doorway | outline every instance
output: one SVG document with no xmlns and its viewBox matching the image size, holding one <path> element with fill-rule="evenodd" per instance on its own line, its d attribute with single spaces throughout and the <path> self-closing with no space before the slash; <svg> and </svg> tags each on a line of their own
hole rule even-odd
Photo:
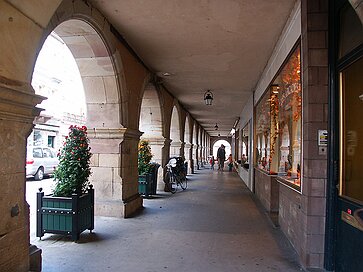
<svg viewBox="0 0 363 272">
<path fill-rule="evenodd" d="M 326 260 L 326 269 L 338 271 L 361 271 L 363 256 L 363 172 L 361 171 L 363 158 L 363 124 L 360 120 L 363 115 L 363 29 L 361 21 L 348 1 L 338 1 L 334 2 L 334 11 L 331 15 L 339 19 L 330 25 L 334 39 L 330 44 L 330 55 L 331 83 L 330 87 L 332 100 L 331 106 L 331 117 L 330 131 L 331 139 L 330 158 L 329 169 L 330 199 L 327 226 L 327 237 L 326 246 L 328 253 Z"/>
</svg>

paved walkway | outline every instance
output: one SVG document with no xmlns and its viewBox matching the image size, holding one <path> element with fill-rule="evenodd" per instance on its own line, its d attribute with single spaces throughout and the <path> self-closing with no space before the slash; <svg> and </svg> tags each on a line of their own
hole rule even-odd
<svg viewBox="0 0 363 272">
<path fill-rule="evenodd" d="M 69 239 L 56 235 L 46 234 L 41 242 L 33 237 L 31 241 L 43 250 L 43 271 L 103 271 L 152 272 L 170 271 L 175 272 L 192 272 L 275 271 L 301 271 L 296 259 L 294 251 L 279 230 L 274 228 L 267 217 L 255 203 L 251 194 L 235 172 L 220 172 L 204 169 L 190 176 L 187 191 L 179 191 L 174 195 L 163 193 L 152 199 L 144 199 L 145 208 L 138 216 L 128 219 L 120 219 L 100 217 L 96 217 L 94 234 L 84 232 L 79 243 L 73 243 Z"/>
</svg>

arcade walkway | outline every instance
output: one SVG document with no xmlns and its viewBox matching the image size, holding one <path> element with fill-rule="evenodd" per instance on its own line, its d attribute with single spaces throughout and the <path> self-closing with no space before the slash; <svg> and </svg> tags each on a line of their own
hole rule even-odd
<svg viewBox="0 0 363 272">
<path fill-rule="evenodd" d="M 145 199 L 144 204 L 145 208 L 140 215 L 130 219 L 121 219 L 96 217 L 95 234 L 83 233 L 78 244 L 56 235 L 46 235 L 42 241 L 37 240 L 31 241 L 43 250 L 43 271 L 88 271 L 103 271 L 155 272 L 166 271 L 174 272 L 185 271 L 189 272 L 254 271 L 301 271 L 292 248 L 278 229 L 274 228 L 268 218 L 254 202 L 252 195 L 235 173 L 211 171 L 210 169 L 204 169 L 189 177 L 189 187 L 185 192 L 179 191 L 174 195 L 166 193 L 152 199 Z"/>
</svg>

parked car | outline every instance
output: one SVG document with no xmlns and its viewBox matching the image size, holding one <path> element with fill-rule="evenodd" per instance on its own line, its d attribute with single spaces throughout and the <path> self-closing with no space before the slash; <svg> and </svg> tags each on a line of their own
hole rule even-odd
<svg viewBox="0 0 363 272">
<path fill-rule="evenodd" d="M 34 176 L 34 180 L 42 180 L 45 175 L 52 175 L 59 162 L 54 149 L 47 147 L 33 146 L 27 148 L 26 172 L 26 177 Z"/>
</svg>

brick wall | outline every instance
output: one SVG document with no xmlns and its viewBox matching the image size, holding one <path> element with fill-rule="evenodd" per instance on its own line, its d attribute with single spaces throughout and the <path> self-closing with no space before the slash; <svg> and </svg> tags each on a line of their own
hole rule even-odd
<svg viewBox="0 0 363 272">
<path fill-rule="evenodd" d="M 325 223 L 327 168 L 327 155 L 319 155 L 317 141 L 318 129 L 327 129 L 328 107 L 328 27 L 328 0 L 301 0 L 302 28 L 301 40 L 302 44 L 302 63 L 303 71 L 302 75 L 303 87 L 303 178 L 301 195 L 287 188 L 280 187 L 280 213 L 279 217 L 281 228 L 295 247 L 304 266 L 310 268 L 322 268 L 324 260 L 324 245 Z"/>
</svg>

